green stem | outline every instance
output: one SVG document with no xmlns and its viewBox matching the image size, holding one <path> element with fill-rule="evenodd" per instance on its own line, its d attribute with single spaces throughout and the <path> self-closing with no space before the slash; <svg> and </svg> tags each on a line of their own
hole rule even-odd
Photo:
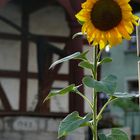
<svg viewBox="0 0 140 140">
<path fill-rule="evenodd" d="M 81 96 L 84 100 L 86 100 L 92 110 L 93 108 L 93 106 L 89 99 L 80 92 L 77 90 L 76 93 Z"/>
<path fill-rule="evenodd" d="M 97 62 L 100 61 L 101 55 L 103 50 L 100 50 L 97 56 Z"/>
<path fill-rule="evenodd" d="M 94 104 L 93 109 L 93 121 L 92 128 L 93 136 L 93 140 L 97 140 L 97 124 L 98 126 L 96 118 L 97 116 L 97 93 L 93 88 L 93 106 Z M 97 79 L 97 66 L 98 60 L 97 56 L 98 52 L 98 48 L 99 47 L 95 46 L 94 57 L 94 75 L 93 76 L 96 81 Z"/>
<path fill-rule="evenodd" d="M 96 119 L 98 120 L 96 121 L 99 121 L 102 115 L 102 114 L 107 106 L 108 104 L 117 99 L 118 98 L 116 98 L 112 96 L 111 96 L 101 109 Z"/>
</svg>

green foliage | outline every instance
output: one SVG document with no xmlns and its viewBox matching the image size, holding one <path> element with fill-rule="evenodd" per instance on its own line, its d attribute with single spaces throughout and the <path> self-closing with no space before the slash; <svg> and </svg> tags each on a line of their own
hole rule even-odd
<svg viewBox="0 0 140 140">
<path fill-rule="evenodd" d="M 56 61 L 50 66 L 50 69 L 58 64 L 60 64 L 60 63 L 68 61 L 74 58 L 75 58 L 81 54 L 80 52 L 77 52 L 75 53 L 63 58 Z"/>
<path fill-rule="evenodd" d="M 76 129 L 80 127 L 87 126 L 89 126 L 88 122 L 92 119 L 92 114 L 88 114 L 84 117 L 80 117 L 77 111 L 74 112 L 70 114 L 65 118 L 63 119 L 65 120 L 62 120 L 59 126 L 58 133 L 58 138 L 65 136 L 70 133 Z"/>
<path fill-rule="evenodd" d="M 138 94 L 134 94 L 130 93 L 132 94 L 126 92 L 122 93 L 123 92 L 116 92 L 116 94 L 115 92 L 113 96 L 117 97 L 118 98 L 128 98 L 139 97 L 139 95 Z"/>
<path fill-rule="evenodd" d="M 79 63 L 79 66 L 85 69 L 89 69 L 92 70 L 94 66 L 93 64 L 92 64 L 88 61 L 83 61 Z"/>
<path fill-rule="evenodd" d="M 87 77 L 89 76 L 84 77 L 83 80 L 84 85 L 85 85 L 90 88 L 94 88 L 95 91 L 96 89 L 96 92 L 103 92 L 111 96 L 112 95 L 113 95 L 116 90 L 117 82 L 116 83 L 117 79 L 116 76 L 110 75 L 106 77 L 101 81 L 98 81 L 92 78 L 93 77 Z"/>
<path fill-rule="evenodd" d="M 113 128 L 111 134 L 107 136 L 107 140 L 128 140 L 128 138 L 127 134 L 123 131 L 119 129 L 114 128 L 114 130 Z"/>
<path fill-rule="evenodd" d="M 95 46 L 95 53 L 96 51 L 94 58 L 95 58 L 94 62 L 90 62 L 87 58 L 88 50 L 82 53 L 78 52 L 75 53 L 54 62 L 50 67 L 51 68 L 63 62 L 65 62 L 73 59 L 78 60 L 80 60 L 79 66 L 83 68 L 83 69 L 87 69 L 91 71 L 92 75 L 90 76 L 85 76 L 82 81 L 84 85 L 90 88 L 94 89 L 92 95 L 93 93 L 93 101 L 90 101 L 84 94 L 77 90 L 79 86 L 75 86 L 75 84 L 72 84 L 68 86 L 67 87 L 57 91 L 51 91 L 45 99 L 44 102 L 54 96 L 59 95 L 63 95 L 67 94 L 71 92 L 74 92 L 83 98 L 88 104 L 91 109 L 91 113 L 88 114 L 84 117 L 79 116 L 78 112 L 76 111 L 70 114 L 60 122 L 58 133 L 58 138 L 65 136 L 72 132 L 76 129 L 80 127 L 87 126 L 91 127 L 94 139 L 96 139 L 97 133 L 97 129 L 98 123 L 102 117 L 102 115 L 104 111 L 108 104 L 119 98 L 119 99 L 126 98 L 139 97 L 135 94 L 133 94 L 116 92 L 117 82 L 117 77 L 113 75 L 110 75 L 99 81 L 98 82 L 97 77 L 96 75 L 98 70 L 98 66 L 112 61 L 112 59 L 108 57 L 104 58 L 100 61 L 101 53 L 103 51 L 98 52 L 97 48 Z M 118 129 L 112 129 L 111 134 L 107 135 L 101 134 L 99 134 L 99 139 L 102 140 L 128 140 L 128 138 L 126 134 L 122 131 Z M 109 97 L 108 101 L 106 102 L 99 112 L 98 114 L 97 111 L 97 106 L 96 102 L 97 98 L 96 94 L 97 92 L 101 92 L 106 93 Z M 79 35 L 82 35 L 82 33 L 78 33 L 73 36 L 74 37 L 75 37 Z"/>
<path fill-rule="evenodd" d="M 89 50 L 88 50 L 84 52 L 79 54 L 77 57 L 74 58 L 77 59 L 84 61 L 88 61 L 87 57 L 85 56 L 88 54 Z"/>
<path fill-rule="evenodd" d="M 101 133 L 99 135 L 99 140 L 107 140 L 107 138 L 105 134 Z"/>
<path fill-rule="evenodd" d="M 124 110 L 125 111 L 139 111 L 139 105 L 133 102 L 132 99 L 128 98 L 126 99 L 121 99 L 117 100 L 111 104 L 113 104 L 113 106 L 117 106 Z"/>
<path fill-rule="evenodd" d="M 127 134 L 123 131 L 119 129 L 115 128 L 113 130 L 112 128 L 111 134 L 105 135 L 103 134 L 99 134 L 99 139 L 102 140 L 129 140 Z"/>
<path fill-rule="evenodd" d="M 112 58 L 108 57 L 104 58 L 97 64 L 99 65 L 103 65 L 101 64 L 112 62 Z"/>
<path fill-rule="evenodd" d="M 74 86 L 76 85 L 72 84 L 67 87 L 57 91 L 51 91 L 48 95 L 44 100 L 44 102 L 54 96 L 59 95 L 64 95 L 68 93 L 76 90 L 78 88 Z"/>
<path fill-rule="evenodd" d="M 88 60 L 86 56 L 89 50 L 86 51 L 82 53 L 78 52 L 77 52 L 65 57 L 54 62 L 50 67 L 50 69 L 57 65 L 58 64 L 68 61 L 72 59 L 78 59 L 83 61 L 87 61 L 88 63 Z"/>
</svg>

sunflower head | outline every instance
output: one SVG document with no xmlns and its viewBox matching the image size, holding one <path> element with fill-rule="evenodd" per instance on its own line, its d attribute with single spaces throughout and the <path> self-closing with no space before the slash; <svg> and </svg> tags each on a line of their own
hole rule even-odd
<svg viewBox="0 0 140 140">
<path fill-rule="evenodd" d="M 128 2 L 131 0 L 88 0 L 82 4 L 82 8 L 80 12 L 76 14 L 76 18 L 82 23 L 82 30 L 83 34 L 86 34 L 88 41 L 88 42 L 94 46 L 99 45 L 101 50 L 102 49 L 105 48 L 105 47 L 108 43 L 110 46 L 114 46 L 117 45 L 122 42 L 123 37 L 124 38 L 129 40 L 131 38 L 130 35 L 133 31 L 134 27 L 134 25 L 138 25 L 137 20 L 140 19 L 136 16 L 132 14 L 132 9 Z"/>
</svg>

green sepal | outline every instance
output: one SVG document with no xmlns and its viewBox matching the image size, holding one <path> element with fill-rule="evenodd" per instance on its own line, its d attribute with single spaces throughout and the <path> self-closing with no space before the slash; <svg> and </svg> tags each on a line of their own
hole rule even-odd
<svg viewBox="0 0 140 140">
<path fill-rule="evenodd" d="M 117 83 L 117 79 L 116 76 L 112 75 L 110 75 L 106 77 L 101 81 L 98 81 L 94 79 L 91 77 L 87 76 L 83 78 L 83 84 L 90 88 L 94 88 L 96 91 L 97 92 L 103 92 L 109 95 L 110 96 L 112 96 L 116 90 Z"/>
<path fill-rule="evenodd" d="M 84 117 L 80 117 L 78 112 L 76 111 L 74 112 L 73 112 L 70 114 L 60 122 L 59 128 L 58 131 L 58 138 L 65 136 L 77 129 L 77 128 L 85 126 L 89 126 L 89 122 L 92 118 L 92 114 L 90 113 L 88 114 Z"/>
</svg>

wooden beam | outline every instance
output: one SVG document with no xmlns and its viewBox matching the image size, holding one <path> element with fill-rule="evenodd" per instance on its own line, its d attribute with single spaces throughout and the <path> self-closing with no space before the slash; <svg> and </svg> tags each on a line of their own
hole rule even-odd
<svg viewBox="0 0 140 140">
<path fill-rule="evenodd" d="M 0 70 L 0 77 L 7 78 L 20 78 L 20 71 L 8 70 Z M 37 79 L 38 77 L 37 78 L 37 73 L 33 72 L 28 72 L 28 73 L 27 77 L 33 79 Z"/>
<path fill-rule="evenodd" d="M 60 5 L 64 7 L 66 11 L 71 18 L 72 19 L 74 19 L 74 11 L 69 0 L 57 0 L 60 4 Z"/>
<path fill-rule="evenodd" d="M 3 89 L 1 83 L 0 86 L 0 98 L 3 104 L 5 112 L 6 111 L 11 111 L 12 109 L 7 97 L 5 91 Z"/>
<path fill-rule="evenodd" d="M 69 63 L 69 67 L 70 79 L 69 83 L 71 84 L 73 83 L 77 85 L 80 85 L 82 82 L 83 74 L 84 76 L 83 69 L 78 67 L 78 65 L 79 61 L 73 60 L 72 59 Z M 80 115 L 83 115 L 84 113 L 84 102 L 82 98 L 75 94 L 69 94 L 69 111 L 72 112 L 76 110 L 78 111 Z M 84 41 L 80 38 L 76 38 L 78 39 L 71 40 L 71 42 L 69 44 L 68 50 L 69 54 L 76 52 L 82 52 L 83 42 Z M 80 31 L 81 29 L 80 25 L 79 24 L 76 20 L 75 18 L 74 20 L 69 18 L 68 17 L 69 21 L 68 19 L 70 30 L 70 36 L 71 36 Z M 74 13 L 78 11 L 81 5 L 81 0 L 69 0 L 71 4 L 72 8 L 73 6 Z M 83 87 L 79 87 L 81 88 L 79 89 L 82 94 L 84 90 L 84 88 Z"/>
<path fill-rule="evenodd" d="M 29 14 L 26 10 L 26 4 L 25 6 L 22 0 L 22 13 L 21 22 L 22 20 L 21 26 L 24 32 L 22 32 L 21 47 L 21 53 L 20 57 L 21 55 L 20 62 L 20 92 L 19 107 L 20 111 L 27 111 L 27 84 L 28 62 L 28 57 L 29 53 L 28 55 L 29 47 L 28 49 L 29 45 L 28 34 L 27 34 L 29 30 Z"/>
<path fill-rule="evenodd" d="M 20 78 L 20 72 L 18 71 L 2 70 L 0 70 L 0 77 L 7 78 Z M 68 77 L 68 75 L 66 74 L 57 74 L 55 78 L 57 79 L 55 80 L 67 81 Z M 38 79 L 38 73 L 34 72 L 28 72 L 27 75 L 28 79 Z"/>
<path fill-rule="evenodd" d="M 69 113 L 59 112 L 60 113 L 55 112 L 57 113 L 53 112 L 46 113 L 44 112 L 45 113 L 31 112 L 33 111 L 25 112 L 17 111 L 13 110 L 15 111 L 0 111 L 0 117 L 5 117 L 10 116 L 12 117 L 19 116 L 17 117 L 22 116 L 39 117 L 44 117 L 42 118 L 46 117 L 44 118 L 48 117 L 46 118 L 52 118 L 56 119 L 57 118 L 61 118 L 61 119 L 67 116 L 68 114 Z"/>
<path fill-rule="evenodd" d="M 69 80 L 69 76 L 67 75 L 58 74 L 59 69 L 60 69 L 62 64 L 56 65 L 54 68 L 54 69 L 49 70 L 48 64 L 50 64 L 50 62 L 47 63 L 46 61 L 46 66 L 44 68 L 44 72 L 43 77 L 44 77 L 41 82 L 39 86 L 40 86 L 39 93 L 39 98 L 38 103 L 35 109 L 35 111 L 47 112 L 48 111 L 49 113 L 50 109 L 49 106 L 49 102 L 45 102 L 43 105 L 43 102 L 45 98 L 48 94 L 50 91 L 52 87 L 52 85 L 55 79 L 56 81 L 58 78 L 58 76 L 60 80 L 66 80 L 64 81 L 68 80 L 67 81 Z M 68 46 L 66 45 L 68 44 L 66 44 L 63 50 L 63 52 L 66 52 Z M 47 61 L 50 61 L 52 59 L 51 56 L 51 55 L 49 56 Z M 62 58 L 63 57 L 59 57 L 58 59 Z"/>
<path fill-rule="evenodd" d="M 68 37 L 62 36 L 56 36 L 48 35 L 44 35 L 30 34 L 32 35 L 28 36 L 29 41 L 35 42 L 36 44 L 37 39 L 41 37 L 46 38 L 46 40 L 51 42 L 58 43 L 63 43 L 68 41 L 70 39 Z M 0 39 L 9 40 L 20 41 L 22 37 L 22 35 L 15 34 L 7 33 L 0 32 Z"/>
</svg>

